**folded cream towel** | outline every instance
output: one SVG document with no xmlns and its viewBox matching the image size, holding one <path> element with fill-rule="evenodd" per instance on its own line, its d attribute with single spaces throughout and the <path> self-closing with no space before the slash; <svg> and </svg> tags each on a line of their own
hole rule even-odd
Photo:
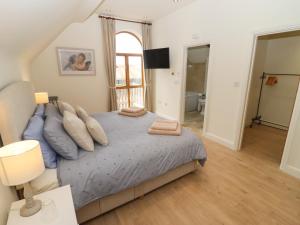
<svg viewBox="0 0 300 225">
<path fill-rule="evenodd" d="M 133 117 L 138 117 L 142 116 L 147 112 L 145 111 L 138 112 L 136 113 L 132 113 L 124 112 L 120 111 L 119 114 L 119 115 Z"/>
<path fill-rule="evenodd" d="M 121 109 L 121 112 L 132 113 L 136 113 L 144 111 L 144 108 L 134 107 L 128 107 L 130 108 L 125 108 Z"/>
<path fill-rule="evenodd" d="M 161 130 L 176 131 L 176 130 L 178 126 L 178 122 L 176 121 L 160 120 L 155 121 L 152 125 L 151 128 L 152 129 Z"/>
<path fill-rule="evenodd" d="M 178 121 L 176 120 L 172 120 L 160 119 L 156 119 L 156 122 L 167 123 L 172 123 L 177 122 L 178 124 Z"/>
<path fill-rule="evenodd" d="M 175 131 L 169 130 L 162 130 L 149 128 L 148 131 L 149 134 L 158 135 L 167 135 L 180 136 L 181 134 L 181 127 L 178 123 L 177 129 Z"/>
</svg>

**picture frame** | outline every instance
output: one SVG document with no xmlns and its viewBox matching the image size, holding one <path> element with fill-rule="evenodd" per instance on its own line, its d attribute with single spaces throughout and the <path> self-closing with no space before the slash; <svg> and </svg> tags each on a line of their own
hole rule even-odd
<svg viewBox="0 0 300 225">
<path fill-rule="evenodd" d="M 96 75 L 95 55 L 93 49 L 76 48 L 64 47 L 58 47 L 56 48 L 57 54 L 57 58 L 58 64 L 59 74 L 64 76 L 67 75 L 78 75 L 87 76 Z"/>
</svg>

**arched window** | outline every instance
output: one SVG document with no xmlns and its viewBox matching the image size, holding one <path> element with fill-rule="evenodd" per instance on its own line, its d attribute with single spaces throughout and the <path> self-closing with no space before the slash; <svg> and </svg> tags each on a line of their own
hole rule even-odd
<svg viewBox="0 0 300 225">
<path fill-rule="evenodd" d="M 143 51 L 142 46 L 140 41 L 134 34 L 127 32 L 121 32 L 116 34 L 116 78 L 117 100 L 119 109 L 133 106 L 140 107 L 144 107 L 144 84 L 143 61 Z"/>
</svg>

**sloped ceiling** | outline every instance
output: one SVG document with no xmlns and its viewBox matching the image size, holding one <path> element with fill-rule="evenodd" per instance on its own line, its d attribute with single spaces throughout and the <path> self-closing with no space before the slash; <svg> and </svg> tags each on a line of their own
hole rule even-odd
<svg viewBox="0 0 300 225">
<path fill-rule="evenodd" d="M 110 15 L 124 18 L 128 19 L 145 20 L 152 21 L 159 18 L 164 16 L 178 9 L 187 5 L 195 0 L 180 0 L 176 2 L 172 0 L 114 0 L 105 0 L 102 4 L 97 11 L 100 14 L 106 14 Z"/>
<path fill-rule="evenodd" d="M 28 59 L 32 58 L 40 51 L 64 29 L 68 25 L 73 22 L 79 22 L 85 20 L 94 10 L 100 6 L 102 0 L 23 0 L 4 0 L 0 2 L 0 28 L 1 32 L 0 39 L 0 50 L 17 54 Z"/>
</svg>

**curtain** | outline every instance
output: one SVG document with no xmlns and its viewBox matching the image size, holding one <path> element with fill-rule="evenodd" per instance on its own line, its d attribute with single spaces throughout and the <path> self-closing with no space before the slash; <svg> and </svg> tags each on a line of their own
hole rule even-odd
<svg viewBox="0 0 300 225">
<path fill-rule="evenodd" d="M 110 110 L 113 111 L 117 110 L 117 105 L 116 84 L 116 54 L 115 33 L 115 21 L 114 19 L 106 18 L 101 18 L 102 25 L 103 45 L 106 70 L 108 81 L 109 86 L 110 106 Z"/>
<path fill-rule="evenodd" d="M 145 107 L 148 111 L 152 111 L 152 103 L 153 99 L 152 94 L 152 70 L 150 69 L 145 69 L 145 81 L 146 85 L 145 92 Z M 142 24 L 142 37 L 143 49 L 146 50 L 151 48 L 151 25 L 146 24 Z"/>
</svg>

